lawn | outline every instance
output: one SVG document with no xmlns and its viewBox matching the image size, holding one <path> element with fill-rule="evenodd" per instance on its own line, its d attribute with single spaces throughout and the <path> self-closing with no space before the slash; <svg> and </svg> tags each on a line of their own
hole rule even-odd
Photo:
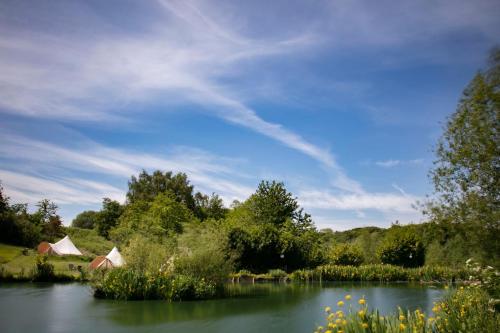
<svg viewBox="0 0 500 333">
<path fill-rule="evenodd" d="M 29 274 L 34 267 L 37 254 L 36 250 L 29 249 L 23 254 L 24 247 L 14 246 L 0 243 L 0 254 L 1 266 L 7 271 L 14 274 Z M 66 256 L 62 257 L 54 256 L 49 256 L 49 262 L 54 265 L 55 273 L 78 275 L 77 270 L 70 270 L 70 265 L 71 263 L 74 267 L 81 266 L 85 268 L 88 267 L 89 262 L 92 258 L 84 256 L 81 257 L 77 256 Z"/>
</svg>

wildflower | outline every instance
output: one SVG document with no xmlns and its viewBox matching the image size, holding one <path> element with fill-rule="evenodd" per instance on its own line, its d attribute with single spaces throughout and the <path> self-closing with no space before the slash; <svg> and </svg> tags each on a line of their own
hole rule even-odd
<svg viewBox="0 0 500 333">
<path fill-rule="evenodd" d="M 367 327 L 368 329 L 368 324 L 366 323 L 362 323 L 362 327 L 366 329 Z"/>
<path fill-rule="evenodd" d="M 336 312 L 336 313 L 339 318 L 343 318 L 344 314 L 343 312 L 339 310 L 339 311 Z"/>
<path fill-rule="evenodd" d="M 336 316 L 335 315 L 334 313 L 330 313 L 327 318 L 329 321 L 334 320 L 332 319 Z"/>
<path fill-rule="evenodd" d="M 367 304 L 366 303 L 366 302 L 364 298 L 362 298 L 357 302 L 361 305 Z"/>
<path fill-rule="evenodd" d="M 330 313 L 331 311 L 331 309 L 328 305 L 326 308 L 325 306 L 325 311 L 326 313 Z"/>
<path fill-rule="evenodd" d="M 339 325 L 341 324 L 342 320 L 339 318 L 335 320 L 335 323 Z"/>
<path fill-rule="evenodd" d="M 332 331 L 330 330 L 328 330 L 324 333 L 332 333 Z"/>
<path fill-rule="evenodd" d="M 345 298 L 347 300 L 351 300 L 351 295 L 346 295 Z"/>
<path fill-rule="evenodd" d="M 406 327 L 402 322 L 399 326 L 399 327 L 401 331 L 405 330 Z"/>
<path fill-rule="evenodd" d="M 365 314 L 365 311 L 361 310 L 358 312 L 358 315 L 362 318 L 364 318 Z"/>
<path fill-rule="evenodd" d="M 328 328 L 335 328 L 336 326 L 337 325 L 330 322 L 328 325 Z"/>
<path fill-rule="evenodd" d="M 405 320 L 405 316 L 401 314 L 399 316 L 399 320 L 401 320 L 401 321 Z"/>
<path fill-rule="evenodd" d="M 342 307 L 344 304 L 344 302 L 343 301 L 339 301 L 337 304 L 338 307 Z"/>
</svg>

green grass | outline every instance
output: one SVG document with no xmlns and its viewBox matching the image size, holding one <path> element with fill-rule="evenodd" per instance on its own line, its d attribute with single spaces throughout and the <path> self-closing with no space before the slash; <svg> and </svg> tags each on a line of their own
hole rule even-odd
<svg viewBox="0 0 500 333">
<path fill-rule="evenodd" d="M 21 255 L 24 248 L 16 246 L 4 244 L 0 244 L 0 264 L 6 263 Z"/>
<path fill-rule="evenodd" d="M 63 232 L 68 235 L 76 246 L 83 254 L 83 256 L 49 256 L 48 262 L 54 266 L 54 273 L 78 277 L 80 273 L 75 269 L 71 271 L 70 265 L 76 267 L 81 266 L 86 269 L 90 261 L 99 255 L 106 255 L 114 247 L 113 243 L 98 235 L 95 230 L 81 229 L 79 228 L 65 227 Z M 6 273 L 17 276 L 30 274 L 35 264 L 37 253 L 36 249 L 27 249 L 23 247 L 14 246 L 0 243 L 0 265 Z"/>
<path fill-rule="evenodd" d="M 88 229 L 84 229 L 72 227 L 65 227 L 64 231 L 71 239 L 77 248 L 86 256 L 94 257 L 101 255 L 106 255 L 112 249 L 114 245 L 111 241 L 107 240 L 99 235 L 97 233 L 95 230 Z"/>
</svg>

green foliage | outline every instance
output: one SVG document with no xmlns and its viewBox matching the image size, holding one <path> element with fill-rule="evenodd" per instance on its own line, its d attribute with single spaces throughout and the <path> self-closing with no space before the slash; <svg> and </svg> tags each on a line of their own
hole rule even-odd
<svg viewBox="0 0 500 333">
<path fill-rule="evenodd" d="M 435 317 L 426 314 L 419 310 L 405 312 L 399 308 L 396 314 L 391 314 L 384 317 L 376 310 L 370 310 L 365 299 L 354 300 L 348 295 L 337 303 L 338 310 L 326 307 L 326 322 L 325 327 L 319 326 L 314 332 L 349 333 L 362 333 L 366 332 L 381 333 L 425 333 L 429 332 L 438 333 L 473 332 L 496 333 L 500 325 L 500 314 L 489 307 L 487 294 L 481 291 L 467 288 L 457 290 L 452 292 L 434 307 Z"/>
<path fill-rule="evenodd" d="M 98 212 L 94 211 L 85 211 L 81 213 L 80 213 L 73 219 L 72 224 L 73 227 L 81 228 L 86 229 L 92 229 L 98 224 L 97 219 L 98 221 Z"/>
<path fill-rule="evenodd" d="M 165 268 L 172 252 L 172 245 L 163 244 L 157 243 L 146 237 L 140 234 L 134 234 L 127 245 L 122 252 L 128 268 L 132 269 L 133 271 L 141 273 L 150 272 L 157 272 Z"/>
<path fill-rule="evenodd" d="M 333 247 L 330 251 L 328 256 L 328 260 L 330 264 L 337 265 L 345 265 L 358 266 L 363 263 L 363 255 L 361 250 L 357 245 L 350 244 L 344 243 L 346 244 L 339 244 Z"/>
<path fill-rule="evenodd" d="M 190 183 L 185 173 L 180 173 L 174 174 L 170 171 L 163 173 L 158 170 L 150 174 L 143 170 L 138 177 L 133 176 L 128 184 L 129 189 L 127 193 L 127 199 L 130 204 L 139 201 L 151 202 L 159 195 L 169 193 L 173 196 L 174 200 L 182 204 L 194 214 L 198 218 L 203 219 L 212 217 L 217 218 L 218 214 L 222 214 L 217 205 L 220 203 L 217 197 L 209 199 L 204 195 L 200 193 L 193 194 L 193 187 Z M 214 213 L 216 216 L 209 215 Z"/>
<path fill-rule="evenodd" d="M 121 206 L 119 202 L 112 200 L 108 198 L 103 199 L 102 207 L 101 211 L 98 213 L 97 224 L 96 223 L 98 234 L 106 238 L 109 238 L 109 230 L 117 225 L 119 217 L 120 217 L 123 211 L 123 207 Z"/>
<path fill-rule="evenodd" d="M 220 223 L 212 220 L 199 225 L 191 225 L 178 239 L 178 246 L 179 250 L 174 261 L 175 272 L 182 275 L 191 276 L 201 279 L 202 278 L 219 283 L 223 283 L 234 270 L 234 258 L 232 253 L 227 251 L 227 236 L 222 228 L 220 228 Z"/>
<path fill-rule="evenodd" d="M 380 244 L 377 250 L 380 259 L 382 263 L 407 267 L 414 267 L 423 266 L 425 259 L 425 249 L 422 242 L 412 228 L 404 228 L 397 226 L 393 226 Z"/>
<path fill-rule="evenodd" d="M 300 209 L 296 200 L 284 187 L 283 183 L 271 182 L 262 182 L 256 192 L 246 201 L 235 206 L 228 214 L 225 225 L 228 230 L 228 248 L 237 253 L 236 264 L 237 269 L 248 269 L 254 272 L 264 272 L 277 267 L 287 270 L 292 270 L 302 267 L 310 267 L 323 262 L 318 232 L 314 228 L 309 216 Z"/>
<path fill-rule="evenodd" d="M 500 261 L 500 223 L 500 149 L 499 139 L 500 120 L 500 49 L 495 49 L 492 54 L 490 69 L 477 74 L 465 90 L 455 113 L 449 118 L 436 150 L 437 160 L 431 174 L 438 197 L 432 202 L 428 203 L 424 213 L 428 214 L 432 220 L 443 225 L 460 223 L 467 236 L 464 246 L 481 250 L 480 260 L 497 265 Z"/>
<path fill-rule="evenodd" d="M 183 204 L 176 201 L 171 193 L 166 192 L 158 195 L 152 202 L 142 201 L 136 201 L 125 206 L 125 210 L 120 218 L 116 227 L 110 231 L 110 238 L 121 244 L 126 245 L 130 238 L 135 234 L 139 234 L 156 242 L 162 242 L 165 237 L 169 237 L 182 232 L 185 225 L 195 221 L 196 220 L 192 213 Z"/>
<path fill-rule="evenodd" d="M 173 194 L 167 192 L 158 195 L 153 201 L 146 215 L 154 224 L 158 225 L 167 232 L 181 233 L 183 229 L 183 224 L 193 221 L 194 218 L 191 211 L 183 204 L 176 201 Z"/>
<path fill-rule="evenodd" d="M 99 235 L 95 229 L 84 229 L 73 227 L 63 227 L 63 233 L 69 235 L 69 236 L 77 248 L 81 250 L 83 254 L 92 256 L 96 256 L 105 254 L 109 252 L 114 246 L 112 242 Z"/>
<path fill-rule="evenodd" d="M 213 193 L 210 197 L 199 192 L 197 192 L 194 198 L 195 202 L 197 208 L 198 216 L 201 220 L 212 219 L 219 220 L 225 218 L 228 212 L 228 209 L 224 207 L 223 201 L 217 194 Z"/>
<path fill-rule="evenodd" d="M 212 298 L 216 296 L 219 289 L 215 283 L 207 280 L 189 276 L 181 275 L 175 275 L 157 272 L 151 273 L 138 272 L 129 268 L 116 268 L 95 279 L 93 283 L 95 297 L 97 297 L 125 300 L 158 299 L 180 301 L 183 300 L 191 300 Z"/>
<path fill-rule="evenodd" d="M 443 282 L 468 279 L 470 272 L 468 269 L 452 269 L 445 267 L 441 267 L 425 266 L 417 268 L 404 268 L 399 266 L 374 264 L 370 265 L 352 266 L 328 265 L 323 265 L 311 270 L 300 270 L 294 271 L 291 275 L 291 280 L 302 281 L 374 281 L 385 282 L 408 281 Z"/>
<path fill-rule="evenodd" d="M 48 256 L 46 255 L 39 255 L 36 259 L 35 267 L 32 273 L 33 279 L 34 281 L 41 282 L 46 282 L 51 281 L 53 280 L 55 275 L 54 272 L 54 266 L 48 262 Z"/>
</svg>

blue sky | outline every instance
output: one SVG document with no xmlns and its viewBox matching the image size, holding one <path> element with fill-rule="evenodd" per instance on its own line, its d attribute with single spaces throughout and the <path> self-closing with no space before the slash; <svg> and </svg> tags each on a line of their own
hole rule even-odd
<svg viewBox="0 0 500 333">
<path fill-rule="evenodd" d="M 185 171 L 199 191 L 219 193 L 228 205 L 251 194 L 261 179 L 279 179 L 295 194 L 319 227 L 340 230 L 368 225 L 387 226 L 396 220 L 405 223 L 422 221 L 422 215 L 411 206 L 433 191 L 427 175 L 433 159 L 432 148 L 440 134 L 445 117 L 454 111 L 464 86 L 486 62 L 488 51 L 500 42 L 500 1 L 488 1 L 165 1 L 1 1 L 0 6 L 0 180 L 12 201 L 34 203 L 44 197 L 55 201 L 66 224 L 80 211 L 99 208 L 103 196 L 123 201 L 129 177 L 143 169 Z"/>
</svg>

